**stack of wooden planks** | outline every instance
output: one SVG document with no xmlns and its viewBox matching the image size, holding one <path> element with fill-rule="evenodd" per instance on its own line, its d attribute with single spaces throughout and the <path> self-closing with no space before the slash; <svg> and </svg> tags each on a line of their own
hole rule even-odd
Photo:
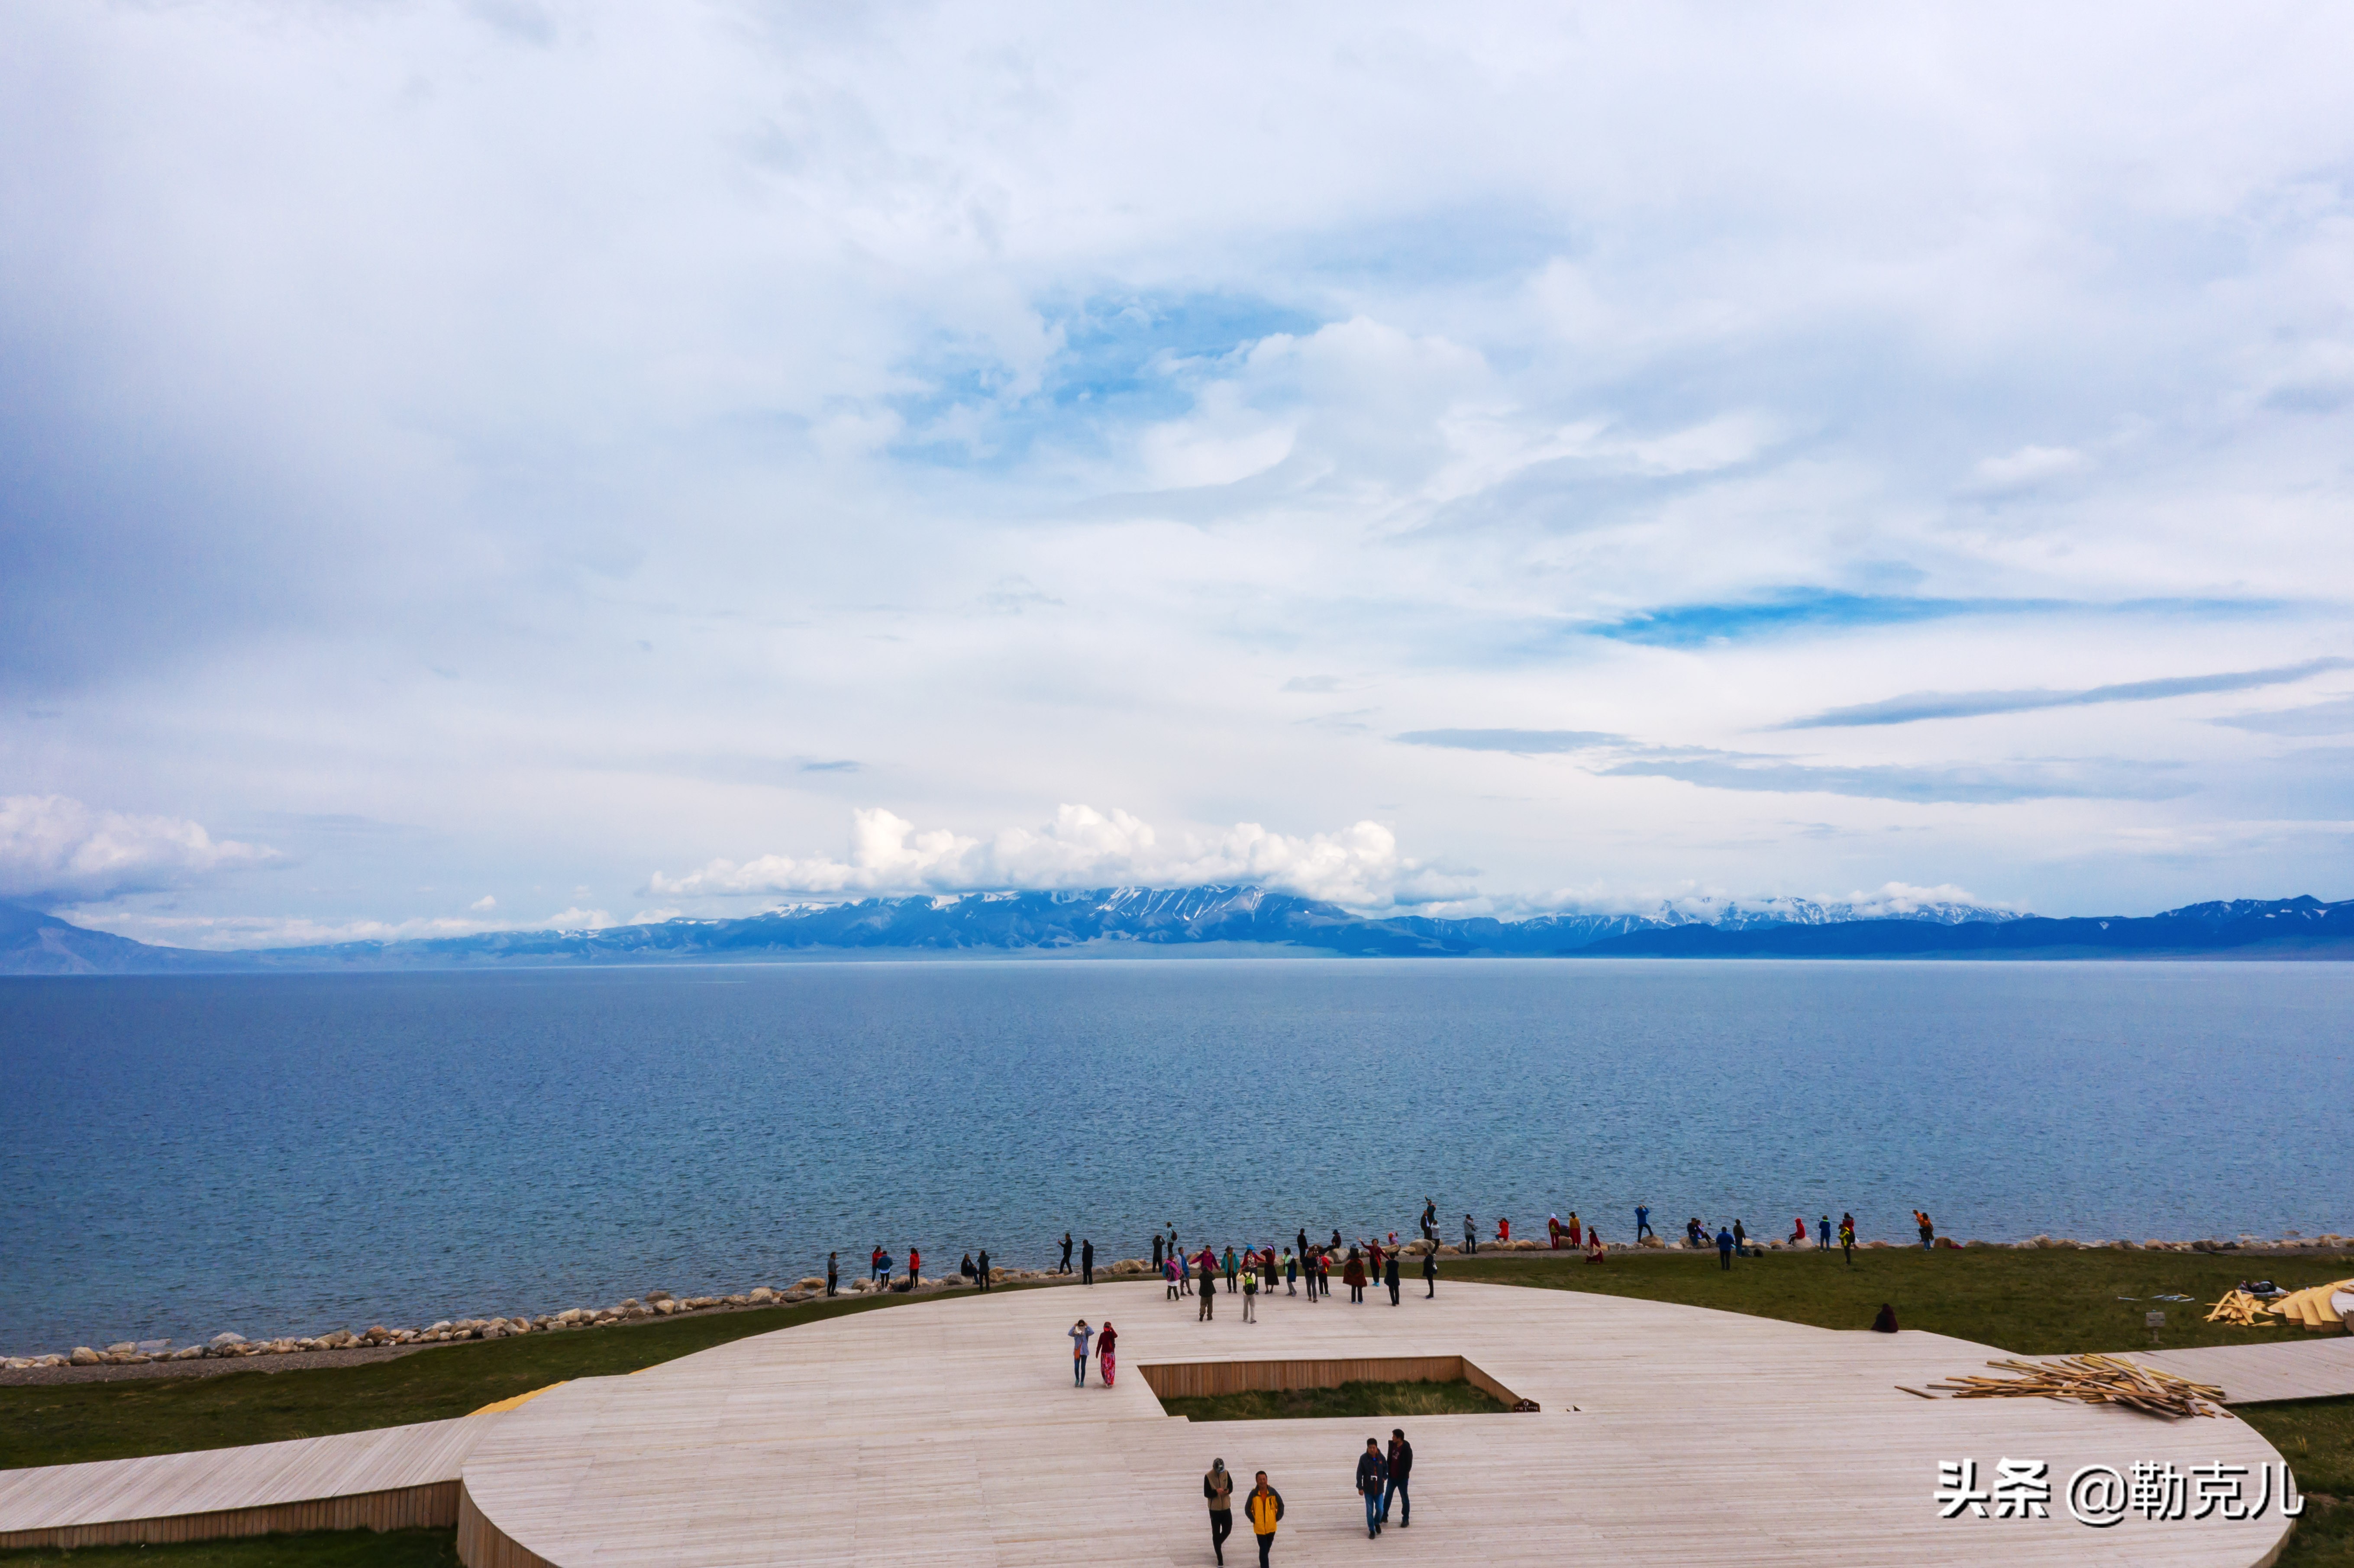
<svg viewBox="0 0 2354 1568">
<path fill-rule="evenodd" d="M 2121 1405 L 2167 1418 L 2222 1415 L 2224 1390 L 2109 1356 L 2088 1353 L 2049 1363 L 2010 1360 L 1988 1361 L 1989 1367 L 2026 1374 L 2013 1379 L 1965 1376 L 1929 1385 L 1956 1398 L 2035 1397 Z"/>
<path fill-rule="evenodd" d="M 2299 1290 L 2273 1303 L 2268 1310 L 2313 1330 L 2324 1330 L 2340 1325 L 2342 1319 L 2332 1305 L 2333 1297 L 2354 1291 L 2354 1278 Z"/>
<path fill-rule="evenodd" d="M 2221 1322 L 2242 1327 L 2255 1326 L 2274 1309 L 2269 1303 L 2245 1291 L 2234 1288 L 2224 1295 L 2211 1308 L 2204 1320 L 2210 1323 Z"/>
</svg>

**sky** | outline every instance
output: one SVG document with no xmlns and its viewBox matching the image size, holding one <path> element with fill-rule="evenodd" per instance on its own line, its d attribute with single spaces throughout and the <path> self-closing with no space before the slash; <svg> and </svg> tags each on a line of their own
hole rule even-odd
<svg viewBox="0 0 2354 1568">
<path fill-rule="evenodd" d="M 2317 5 L 1018 5 L 17 0 L 0 31 L 0 895 L 145 940 L 214 947 L 716 915 L 875 894 L 1248 880 L 1373 910 L 1529 912 L 1729 898 L 1959 898 L 2050 914 L 2144 913 L 2213 896 L 2354 896 L 2354 11 Z"/>
</svg>

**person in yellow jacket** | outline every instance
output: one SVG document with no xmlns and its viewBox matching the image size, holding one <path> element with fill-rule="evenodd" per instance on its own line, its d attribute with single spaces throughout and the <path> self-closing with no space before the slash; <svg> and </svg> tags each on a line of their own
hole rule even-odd
<svg viewBox="0 0 2354 1568">
<path fill-rule="evenodd" d="M 1268 1568 L 1270 1550 L 1274 1541 L 1278 1522 L 1284 1515 L 1284 1502 L 1279 1493 L 1269 1485 L 1267 1471 L 1257 1471 L 1255 1488 L 1246 1499 L 1246 1513 L 1254 1530 L 1258 1549 L 1260 1568 Z"/>
</svg>

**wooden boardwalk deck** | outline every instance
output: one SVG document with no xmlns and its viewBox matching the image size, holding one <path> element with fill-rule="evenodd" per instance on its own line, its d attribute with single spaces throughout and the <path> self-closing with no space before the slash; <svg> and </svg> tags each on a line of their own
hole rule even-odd
<svg viewBox="0 0 2354 1568">
<path fill-rule="evenodd" d="M 505 1415 L 466 1463 L 460 1549 L 472 1568 L 650 1568 L 687 1563 L 1077 1564 L 1210 1562 L 1199 1476 L 1215 1455 L 1245 1479 L 1266 1467 L 1289 1505 L 1275 1558 L 1288 1565 L 1360 1562 L 1369 1549 L 1350 1475 L 1364 1437 L 1404 1424 L 1417 1447 L 1414 1525 L 1376 1550 L 1434 1562 L 1857 1565 L 1978 1563 L 2263 1564 L 2285 1537 L 2284 1520 L 2143 1520 L 2095 1531 L 2073 1520 L 2057 1495 L 2048 1520 L 1939 1519 L 1932 1499 L 1940 1460 L 1975 1459 L 1984 1484 L 2002 1458 L 2043 1459 L 2061 1484 L 2081 1466 L 2260 1464 L 2278 1457 L 2252 1428 L 2229 1419 L 2165 1424 L 2126 1412 L 2035 1401 L 1929 1402 L 1895 1390 L 1978 1367 L 1999 1351 L 1929 1334 L 1836 1333 L 1747 1317 L 1595 1295 L 1457 1283 L 1396 1308 L 1274 1296 L 1246 1325 L 1227 1298 L 1212 1324 L 1147 1283 L 954 1299 L 833 1320 L 726 1345 L 623 1379 L 576 1383 Z M 1464 1356 L 1544 1408 L 1537 1414 L 1197 1424 L 1166 1417 L 1139 1369 L 1147 1362 Z M 1066 1328 L 1079 1312 L 1118 1323 L 1124 1366 L 1116 1389 L 1071 1387 Z"/>
<path fill-rule="evenodd" d="M 2282 1342 L 2170 1351 L 2137 1351 L 2115 1352 L 2125 1359 L 2225 1389 L 2228 1404 L 2354 1395 L 2354 1336 L 2332 1335 L 2303 1342 Z"/>
<path fill-rule="evenodd" d="M 1247 1325 L 1227 1297 L 1211 1324 L 1151 1282 L 920 1303 L 743 1340 L 625 1378 L 584 1379 L 460 1420 L 239 1448 L 0 1473 L 0 1546 L 177 1541 L 286 1529 L 456 1523 L 469 1568 L 673 1568 L 681 1564 L 1006 1564 L 1209 1562 L 1198 1477 L 1215 1455 L 1243 1478 L 1267 1467 L 1289 1506 L 1276 1553 L 1284 1565 L 1354 1562 L 1367 1547 L 1350 1477 L 1363 1438 L 1405 1424 L 1417 1446 L 1416 1524 L 1379 1548 L 1431 1561 L 1527 1563 L 1580 1558 L 1636 1564 L 2126 1563 L 2239 1568 L 2268 1562 L 2285 1531 L 2282 1520 L 2143 1520 L 2093 1531 L 2070 1518 L 2057 1495 L 2050 1520 L 1940 1520 L 1932 1500 L 1940 1460 L 1976 1459 L 1984 1486 L 2001 1458 L 2044 1459 L 2060 1483 L 2081 1466 L 2259 1464 L 2277 1458 L 2253 1430 L 2233 1420 L 2173 1423 L 2046 1401 L 1926 1402 L 1896 1390 L 1978 1368 L 1998 1351 L 1935 1335 L 1839 1333 L 1692 1308 L 1515 1287 L 1447 1284 L 1437 1299 L 1363 1305 L 1273 1296 Z M 1173 1388 L 1253 1379 L 1226 1362 L 1425 1366 L 1466 1362 L 1543 1407 L 1535 1414 L 1199 1424 L 1166 1417 L 1145 1375 Z M 2354 1392 L 2354 1340 L 2128 1354 L 2226 1389 L 2234 1403 Z M 1066 1330 L 1080 1312 L 1119 1325 L 1123 1366 L 1117 1388 L 1072 1387 Z"/>
</svg>

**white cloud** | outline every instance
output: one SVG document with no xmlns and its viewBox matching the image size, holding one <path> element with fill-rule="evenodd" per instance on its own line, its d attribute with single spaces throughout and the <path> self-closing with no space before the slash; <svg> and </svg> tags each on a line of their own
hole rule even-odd
<svg viewBox="0 0 2354 1568">
<path fill-rule="evenodd" d="M 188 820 L 95 810 L 68 796 L 24 796 L 0 798 L 0 896 L 34 899 L 89 899 L 186 885 L 219 874 L 268 864 L 282 857 L 266 846 L 213 838 L 202 825 Z"/>
<path fill-rule="evenodd" d="M 478 913 L 487 913 L 496 909 L 497 902 L 494 895 L 486 895 L 467 906 L 470 910 Z"/>
<path fill-rule="evenodd" d="M 1873 892 L 1855 891 L 1838 902 L 1861 917 L 1906 916 L 1941 906 L 1959 906 L 2007 909 L 2016 906 L 1982 899 L 1957 885 L 1945 884 L 1924 887 L 1891 881 Z"/>
<path fill-rule="evenodd" d="M 1163 843 L 1151 826 L 1120 809 L 1106 814 L 1087 806 L 1066 804 L 1041 829 L 1007 828 L 984 840 L 938 829 L 926 831 L 884 809 L 855 810 L 847 860 L 768 854 L 744 863 L 718 859 L 684 876 L 652 875 L 652 891 L 678 897 L 754 895 L 839 895 L 1012 889 L 1085 889 L 1113 885 L 1184 886 L 1214 884 L 1253 884 L 1293 891 L 1355 909 L 1379 908 L 1462 893 L 1461 882 L 1399 854 L 1394 833 L 1377 822 L 1363 821 L 1335 832 L 1292 837 L 1245 822 L 1215 834 Z"/>
<path fill-rule="evenodd" d="M 2007 454 L 1984 458 L 1974 466 L 1974 488 L 1983 493 L 1997 493 L 2027 490 L 2057 479 L 2080 472 L 2092 466 L 2088 456 L 2072 448 L 2026 445 Z"/>
<path fill-rule="evenodd" d="M 214 950 L 323 946 L 345 943 L 408 941 L 473 936 L 491 932 L 603 929 L 620 923 L 602 909 L 570 907 L 537 920 L 502 921 L 450 916 L 423 916 L 399 920 L 318 918 L 305 916 L 219 916 L 96 906 L 61 908 L 58 913 L 74 924 L 160 946 Z M 634 917 L 640 921 L 666 918 L 677 911 L 650 911 Z"/>
</svg>

